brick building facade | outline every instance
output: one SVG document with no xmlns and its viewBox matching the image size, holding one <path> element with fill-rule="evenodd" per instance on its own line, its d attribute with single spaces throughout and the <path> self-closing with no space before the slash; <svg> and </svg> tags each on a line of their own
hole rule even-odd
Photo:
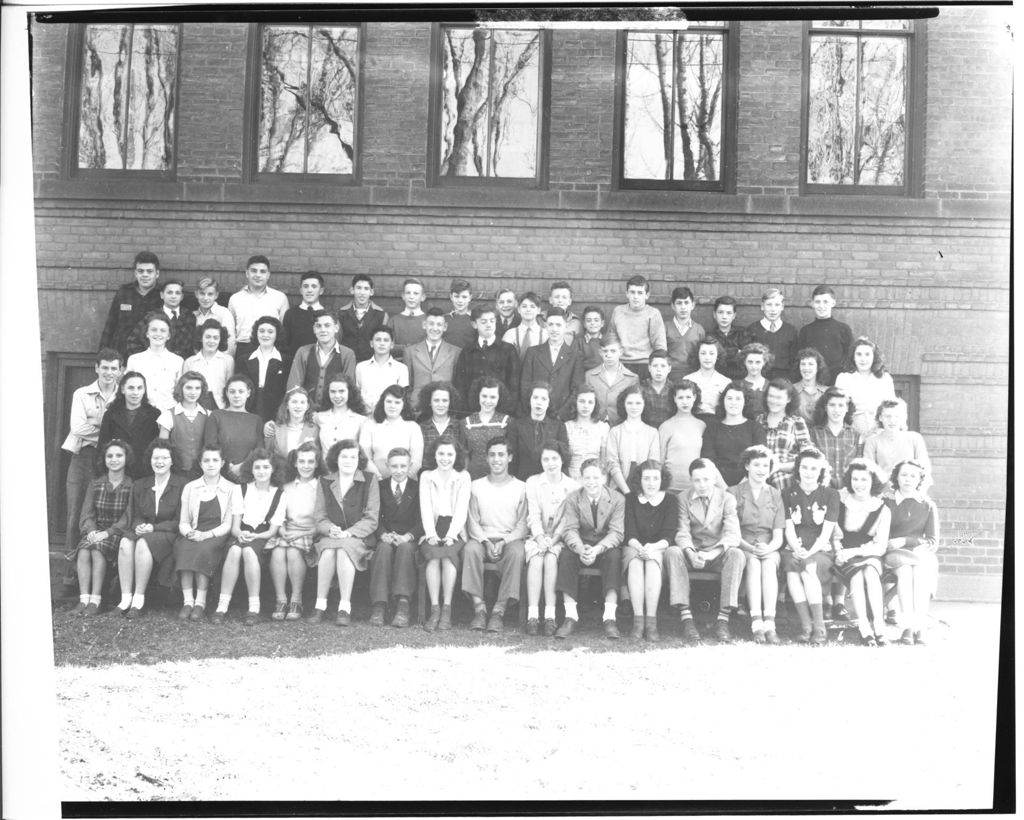
<svg viewBox="0 0 1024 820">
<path fill-rule="evenodd" d="M 46 389 L 51 538 L 62 528 L 60 443 L 71 389 L 84 381 L 114 286 L 129 279 L 133 253 L 146 248 L 159 254 L 163 272 L 191 284 L 212 274 L 230 291 L 242 286 L 245 258 L 264 252 L 273 262 L 273 284 L 296 296 L 300 272 L 313 268 L 326 273 L 329 308 L 344 302 L 352 272 L 373 275 L 380 304 L 395 310 L 403 277 L 419 276 L 437 305 L 447 303 L 447 283 L 457 275 L 471 280 L 477 298 L 491 298 L 499 285 L 543 292 L 556 277 L 573 281 L 575 306 L 622 302 L 625 277 L 639 272 L 652 281 L 652 301 L 667 313 L 671 287 L 687 283 L 698 296 L 697 321 L 710 323 L 712 299 L 727 292 L 739 299 L 738 323 L 759 318 L 759 295 L 767 285 L 779 285 L 787 295 L 787 320 L 799 326 L 812 318 L 807 302 L 814 285 L 828 281 L 839 290 L 838 317 L 878 342 L 925 435 L 936 469 L 935 497 L 942 513 L 942 581 L 950 595 L 994 595 L 1002 568 L 1007 463 L 1010 227 L 1011 65 L 1007 11 L 988 8 L 942 7 L 938 16 L 917 24 L 915 46 L 919 61 L 914 100 L 913 185 L 905 197 L 808 193 L 800 186 L 806 28 L 798 19 L 732 23 L 730 47 L 736 49 L 733 182 L 725 191 L 628 190 L 615 182 L 617 33 L 585 30 L 551 32 L 546 178 L 538 186 L 433 185 L 428 157 L 433 26 L 428 23 L 365 23 L 362 27 L 359 172 L 353 184 L 255 180 L 245 161 L 255 24 L 218 22 L 181 25 L 175 173 L 160 179 L 75 173 L 69 138 L 75 66 L 68 64 L 76 26 L 38 19 L 31 28 L 37 262 Z"/>
</svg>

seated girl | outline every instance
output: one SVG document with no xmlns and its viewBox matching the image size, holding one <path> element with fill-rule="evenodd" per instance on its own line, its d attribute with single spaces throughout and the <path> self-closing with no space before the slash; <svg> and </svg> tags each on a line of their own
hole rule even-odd
<svg viewBox="0 0 1024 820">
<path fill-rule="evenodd" d="M 848 588 L 854 603 L 862 643 L 869 646 L 885 645 L 883 598 L 881 582 L 881 559 L 887 548 L 891 517 L 890 510 L 881 497 L 883 483 L 874 464 L 865 459 L 856 459 L 848 465 L 844 478 L 838 522 L 834 536 L 835 560 L 834 572 Z"/>
<path fill-rule="evenodd" d="M 87 485 L 80 517 L 81 542 L 65 557 L 76 562 L 81 600 L 73 611 L 89 617 L 99 612 L 108 562 L 112 561 L 117 554 L 121 538 L 129 532 L 129 511 L 132 483 L 129 473 L 133 457 L 131 446 L 121 439 L 112 439 L 99 447 L 97 468 L 102 469 L 102 474 Z"/>
<path fill-rule="evenodd" d="M 741 534 L 740 547 L 746 554 L 746 594 L 750 611 L 752 636 L 755 643 L 779 644 L 775 622 L 778 591 L 778 577 L 785 526 L 785 513 L 781 490 L 766 483 L 772 470 L 772 453 L 766 446 L 757 445 L 747 448 L 742 455 L 742 461 L 747 477 L 728 490 L 736 499 Z"/>
<path fill-rule="evenodd" d="M 199 403 L 207 389 L 207 382 L 201 373 L 186 370 L 175 386 L 173 395 L 176 403 L 173 408 L 163 411 L 158 418 L 159 437 L 175 450 L 177 455 L 175 468 L 190 481 L 201 476 L 198 460 L 210 411 Z"/>
<path fill-rule="evenodd" d="M 935 504 L 923 491 L 928 475 L 924 465 L 912 460 L 901 461 L 893 470 L 891 483 L 895 492 L 894 497 L 887 502 L 891 512 L 891 523 L 884 563 L 887 568 L 895 570 L 903 631 L 899 642 L 905 644 L 926 644 L 924 628 L 928 617 L 930 600 L 936 589 L 938 573 L 938 562 L 936 556 L 939 534 L 939 520 Z"/>
<path fill-rule="evenodd" d="M 259 555 L 284 521 L 285 510 L 281 503 L 282 489 L 273 484 L 274 465 L 271 453 L 264 448 L 256 448 L 243 463 L 241 474 L 242 482 L 240 486 L 241 504 L 233 512 L 231 534 L 222 571 L 218 605 L 210 621 L 220 624 L 226 615 L 238 578 L 241 563 L 248 597 L 248 610 L 243 622 L 250 627 L 259 620 L 261 572 Z"/>
<path fill-rule="evenodd" d="M 525 544 L 525 561 L 527 572 L 527 610 L 526 635 L 537 636 L 543 627 L 544 637 L 553 637 L 556 630 L 555 590 L 558 556 L 563 546 L 564 516 L 563 502 L 568 495 L 580 487 L 579 483 L 565 474 L 567 448 L 562 442 L 548 440 L 541 446 L 540 459 L 542 472 L 526 479 L 529 537 Z M 542 590 L 544 601 L 543 625 L 541 625 L 540 601 Z"/>
<path fill-rule="evenodd" d="M 623 421 L 612 428 L 609 434 L 607 447 L 610 481 L 610 485 L 624 495 L 630 494 L 630 482 L 634 478 L 633 473 L 640 463 L 650 460 L 658 460 L 660 456 L 660 445 L 658 431 L 641 420 L 645 405 L 642 388 L 637 384 L 624 389 L 618 398 L 619 416 Z"/>
<path fill-rule="evenodd" d="M 337 574 L 340 597 L 335 625 L 346 627 L 351 623 L 351 595 L 356 572 L 368 569 L 379 518 L 379 493 L 377 480 L 367 472 L 365 457 L 356 441 L 347 439 L 335 443 L 327 454 L 326 465 L 335 472 L 318 480 L 314 517 L 317 534 L 315 548 L 318 556 L 317 571 L 317 594 L 314 611 L 306 621 L 319 624 L 327 606 L 327 598 L 333 576 Z M 390 386 L 380 400 L 386 400 Z"/>
<path fill-rule="evenodd" d="M 925 483 L 921 490 L 928 492 L 931 486 L 932 467 L 924 440 L 920 433 L 907 429 L 908 408 L 904 399 L 885 399 L 879 405 L 876 417 L 879 428 L 864 441 L 864 457 L 873 461 L 879 468 L 883 475 L 890 476 L 895 466 L 903 461 L 912 460 L 922 465 L 925 471 Z"/>
<path fill-rule="evenodd" d="M 568 475 L 579 482 L 582 463 L 590 459 L 597 459 L 604 470 L 607 468 L 607 438 L 610 431 L 609 424 L 604 419 L 603 409 L 599 405 L 596 392 L 591 386 L 583 385 L 576 392 L 570 403 L 571 408 L 569 418 L 565 423 L 569 449 Z"/>
<path fill-rule="evenodd" d="M 423 434 L 418 424 L 410 419 L 411 409 L 404 388 L 398 385 L 389 385 L 382 392 L 373 411 L 372 418 L 363 424 L 360 432 L 359 443 L 366 460 L 366 468 L 371 476 L 388 478 L 390 474 L 387 464 L 387 457 L 391 450 L 397 447 L 408 449 L 411 455 L 410 475 L 415 478 L 421 468 L 423 459 Z M 328 469 L 332 468 L 333 464 L 328 463 Z"/>
<path fill-rule="evenodd" d="M 465 468 L 465 455 L 457 441 L 443 436 L 434 442 L 431 456 L 437 467 L 433 470 L 424 471 L 419 480 L 420 508 L 424 532 L 420 542 L 419 557 L 425 568 L 425 579 L 431 606 L 430 613 L 424 627 L 427 631 L 451 629 L 451 608 L 460 557 L 465 543 L 465 531 L 471 493 L 471 478 Z M 493 399 L 497 400 L 496 388 Z"/>
<path fill-rule="evenodd" d="M 622 551 L 622 562 L 633 611 L 632 638 L 656 642 L 660 639 L 657 628 L 657 611 L 662 585 L 662 569 L 664 550 L 674 542 L 678 521 L 678 496 L 665 491 L 669 484 L 668 472 L 658 460 L 646 460 L 639 465 L 633 491 L 626 497 L 624 517 L 624 547 Z"/>
<path fill-rule="evenodd" d="M 671 387 L 672 398 L 676 408 L 676 414 L 663 423 L 659 429 L 659 439 L 661 459 L 670 474 L 670 483 L 666 491 L 676 494 L 690 490 L 689 465 L 700 456 L 707 424 L 693 415 L 693 409 L 700 406 L 702 393 L 699 386 L 688 378 Z"/>
<path fill-rule="evenodd" d="M 787 587 L 799 617 L 801 628 L 795 640 L 817 644 L 826 643 L 826 633 L 823 614 L 822 591 L 823 585 L 831 581 L 832 558 L 830 552 L 831 539 L 838 518 L 840 502 L 838 493 L 827 486 L 827 463 L 822 453 L 814 448 L 806 448 L 797 455 L 794 468 L 795 482 L 781 493 L 786 511 L 785 542 L 781 560 L 782 568 L 786 575 Z"/>
<path fill-rule="evenodd" d="M 316 531 L 314 518 L 317 490 L 316 478 L 322 471 L 319 449 L 314 442 L 304 442 L 288 454 L 281 505 L 284 510 L 284 519 L 275 536 L 266 541 L 265 549 L 270 550 L 270 571 L 275 593 L 275 608 L 271 616 L 272 620 L 298 621 L 302 616 L 302 596 L 307 567 L 315 566 L 316 562 L 313 546 Z M 290 598 L 286 590 L 289 581 L 291 585 Z"/>
<path fill-rule="evenodd" d="M 223 561 L 232 524 L 232 517 L 241 507 L 241 497 L 238 485 L 223 477 L 221 472 L 225 464 L 220 447 L 205 445 L 200 452 L 201 477 L 186 484 L 182 492 L 178 534 L 174 544 L 175 571 L 179 573 L 184 605 L 178 615 L 179 619 L 201 620 L 204 615 L 210 578 Z"/>
<path fill-rule="evenodd" d="M 188 478 L 175 471 L 175 451 L 170 443 L 163 439 L 157 439 L 149 446 L 144 457 L 151 467 L 152 475 L 136 480 L 132 486 L 130 527 L 120 541 L 118 567 L 122 597 L 118 609 L 130 619 L 140 617 L 145 603 L 145 595 L 154 568 L 158 568 L 172 557 L 180 517 L 181 495 Z"/>
</svg>

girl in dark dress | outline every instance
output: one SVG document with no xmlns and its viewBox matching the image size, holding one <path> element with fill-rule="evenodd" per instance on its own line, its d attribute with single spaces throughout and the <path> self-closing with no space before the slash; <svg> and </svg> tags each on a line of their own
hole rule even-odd
<svg viewBox="0 0 1024 820">
<path fill-rule="evenodd" d="M 206 425 L 203 444 L 221 451 L 225 464 L 225 475 L 236 483 L 240 478 L 240 468 L 253 450 L 264 445 L 263 421 L 258 415 L 246 411 L 245 407 L 254 386 L 246 375 L 236 374 L 229 379 L 225 388 L 226 409 L 212 411 Z"/>
<path fill-rule="evenodd" d="M 859 458 L 850 462 L 844 475 L 838 523 L 834 536 L 835 562 L 834 572 L 849 589 L 854 603 L 861 640 L 866 646 L 885 645 L 883 596 L 881 582 L 881 559 L 887 548 L 891 517 L 890 510 L 881 497 L 884 485 L 873 462 Z"/>
<path fill-rule="evenodd" d="M 735 381 L 722 390 L 715 418 L 709 421 L 703 437 L 701 456 L 710 460 L 716 465 L 726 486 L 732 486 L 740 482 L 745 476 L 742 464 L 742 454 L 749 446 L 766 444 L 765 429 L 754 421 L 747 390 L 741 382 Z"/>
<path fill-rule="evenodd" d="M 86 490 L 80 518 L 80 530 L 83 536 L 76 549 L 67 555 L 67 559 L 76 561 L 80 593 L 80 601 L 73 611 L 90 617 L 99 611 L 107 565 L 116 556 L 120 539 L 127 531 L 132 481 L 127 472 L 133 457 L 131 446 L 121 439 L 114 439 L 100 446 L 97 452 L 100 465 L 105 472 L 90 483 Z"/>
<path fill-rule="evenodd" d="M 109 406 L 103 417 L 98 436 L 98 447 L 102 448 L 105 443 L 118 438 L 127 443 L 134 453 L 142 454 L 159 434 L 158 419 L 161 412 L 148 402 L 146 376 L 136 371 L 129 371 L 124 374 L 119 385 L 118 394 Z M 151 469 L 148 463 L 137 465 L 137 478 L 149 475 Z"/>
<path fill-rule="evenodd" d="M 514 419 L 509 422 L 506 434 L 512 459 L 510 471 L 514 476 L 524 482 L 531 476 L 540 474 L 542 470 L 540 460 L 542 447 L 545 441 L 554 440 L 561 442 L 568 448 L 568 442 L 565 425 L 560 419 L 549 417 L 550 397 L 550 386 L 544 382 L 540 382 L 524 387 L 530 390 L 529 401 L 530 417 Z"/>
<path fill-rule="evenodd" d="M 251 338 L 259 344 L 252 356 L 239 363 L 238 372 L 248 376 L 251 386 L 251 394 L 244 409 L 261 417 L 264 422 L 273 420 L 285 392 L 292 358 L 281 353 L 277 346 L 282 337 L 282 327 L 280 321 L 274 316 L 262 316 L 254 323 Z M 260 382 L 260 362 L 257 353 L 268 360 L 263 382 Z"/>
<path fill-rule="evenodd" d="M 142 461 L 149 463 L 153 474 L 133 482 L 130 528 L 121 539 L 118 557 L 118 566 L 122 597 L 118 609 L 130 619 L 141 616 L 145 602 L 145 594 L 154 568 L 167 564 L 167 559 L 172 556 L 180 515 L 181 494 L 187 478 L 175 472 L 176 465 L 173 448 L 167 440 L 157 439 L 149 447 Z"/>
<path fill-rule="evenodd" d="M 634 491 L 626 497 L 624 525 L 624 546 L 622 554 L 622 564 L 627 576 L 627 585 L 633 609 L 633 622 L 631 637 L 635 639 L 645 638 L 653 643 L 659 640 L 656 615 L 662 584 L 662 566 L 664 550 L 674 541 L 678 520 L 678 496 L 666 492 L 670 478 L 660 461 L 646 460 L 637 467 Z"/>
</svg>

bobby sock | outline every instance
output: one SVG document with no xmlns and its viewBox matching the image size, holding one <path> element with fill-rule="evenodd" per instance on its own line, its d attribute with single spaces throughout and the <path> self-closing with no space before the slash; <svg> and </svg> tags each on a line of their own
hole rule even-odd
<svg viewBox="0 0 1024 820">
<path fill-rule="evenodd" d="M 578 620 L 577 606 L 576 602 L 565 602 L 564 607 L 566 619 L 570 619 Z"/>
<path fill-rule="evenodd" d="M 94 594 L 89 596 L 89 602 L 98 606 L 102 603 L 102 596 L 98 594 Z"/>
<path fill-rule="evenodd" d="M 249 612 L 259 613 L 260 609 L 260 599 L 258 595 L 256 596 L 249 596 L 248 601 Z"/>
<path fill-rule="evenodd" d="M 603 620 L 607 621 L 610 620 L 615 620 L 617 607 L 616 603 L 612 603 L 606 602 L 604 605 L 604 609 Z"/>
<path fill-rule="evenodd" d="M 132 593 L 122 593 L 121 601 L 118 605 L 118 609 L 123 611 L 129 608 L 131 604 L 132 598 Z"/>
<path fill-rule="evenodd" d="M 539 606 L 528 606 L 527 617 L 534 619 L 539 619 Z"/>
<path fill-rule="evenodd" d="M 775 621 L 773 616 L 766 616 L 764 620 L 764 627 L 765 631 L 775 631 Z"/>
<path fill-rule="evenodd" d="M 195 606 L 205 608 L 207 599 L 207 590 L 203 589 L 204 590 L 197 590 L 195 598 Z"/>
<path fill-rule="evenodd" d="M 230 603 L 232 595 L 229 593 L 222 593 L 219 597 L 218 605 L 216 611 L 220 613 L 226 613 Z"/>
<path fill-rule="evenodd" d="M 496 603 L 492 610 L 492 615 L 504 616 L 504 605 Z"/>
<path fill-rule="evenodd" d="M 823 604 L 819 603 L 815 604 L 811 603 L 809 606 L 811 615 L 813 622 L 813 626 L 817 629 L 824 630 Z"/>
<path fill-rule="evenodd" d="M 751 626 L 752 632 L 764 631 L 765 627 L 764 621 L 759 617 L 754 617 L 751 621 Z"/>
<path fill-rule="evenodd" d="M 87 593 L 80 593 L 80 603 L 87 605 L 90 601 L 91 596 Z"/>
<path fill-rule="evenodd" d="M 732 608 L 727 606 L 721 606 L 717 618 L 717 619 L 728 622 L 729 620 Z"/>
<path fill-rule="evenodd" d="M 183 604 L 190 607 L 193 606 L 195 602 L 194 595 L 192 590 L 183 590 Z"/>
<path fill-rule="evenodd" d="M 553 605 L 545 605 L 544 610 L 544 618 L 546 619 L 555 620 L 556 607 Z"/>
<path fill-rule="evenodd" d="M 689 606 L 681 606 L 680 609 L 680 621 L 692 620 L 692 614 Z"/>
<path fill-rule="evenodd" d="M 482 599 L 479 603 L 474 603 L 474 612 L 477 613 L 482 612 L 486 613 L 486 604 Z"/>
<path fill-rule="evenodd" d="M 351 602 L 344 600 L 339 601 L 338 610 L 340 612 L 345 612 L 351 614 Z"/>
<path fill-rule="evenodd" d="M 318 597 L 315 603 L 315 610 L 325 611 L 327 607 L 327 598 L 325 597 L 322 598 Z"/>
<path fill-rule="evenodd" d="M 131 603 L 131 607 L 137 609 L 141 609 L 144 607 L 145 599 L 145 595 L 141 593 L 137 593 L 132 596 Z"/>
</svg>

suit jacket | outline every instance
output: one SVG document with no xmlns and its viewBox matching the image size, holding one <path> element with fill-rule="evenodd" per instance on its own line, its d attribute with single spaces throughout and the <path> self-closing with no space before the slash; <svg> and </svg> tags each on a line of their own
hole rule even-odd
<svg viewBox="0 0 1024 820">
<path fill-rule="evenodd" d="M 418 482 L 412 479 L 407 479 L 400 504 L 396 504 L 390 478 L 381 478 L 378 483 L 380 503 L 380 512 L 378 534 L 385 532 L 410 533 L 413 537 L 414 542 L 418 543 L 424 532 L 420 513 L 419 492 Z"/>
<path fill-rule="evenodd" d="M 478 408 L 478 397 L 470 396 L 470 389 L 475 380 L 482 377 L 492 377 L 500 380 L 507 389 L 504 406 L 499 405 L 499 411 L 514 414 L 518 406 L 520 358 L 517 352 L 511 344 L 498 340 L 493 341 L 487 348 L 481 348 L 478 338 L 473 343 L 463 348 L 458 357 L 452 381 L 462 394 L 470 412 L 476 412 Z"/>
<path fill-rule="evenodd" d="M 403 361 L 409 370 L 411 405 L 414 410 L 419 410 L 419 389 L 434 381 L 452 381 L 455 367 L 461 349 L 443 340 L 439 344 L 435 360 L 431 362 L 428 344 L 425 340 L 409 346 L 404 350 Z"/>
<path fill-rule="evenodd" d="M 130 536 L 134 534 L 135 527 L 141 524 L 152 524 L 155 531 L 177 532 L 180 518 L 181 497 L 183 488 L 189 480 L 186 476 L 171 474 L 157 506 L 154 502 L 154 493 L 155 477 L 151 475 L 140 479 L 132 485 L 130 525 Z"/>
<path fill-rule="evenodd" d="M 678 526 L 675 541 L 676 545 L 684 549 L 706 550 L 719 545 L 726 547 L 738 547 L 740 543 L 740 528 L 737 513 L 736 499 L 732 494 L 717 486 L 712 488 L 706 514 L 698 500 L 696 491 L 692 489 L 679 495 Z"/>
<path fill-rule="evenodd" d="M 520 405 L 523 415 L 529 416 L 530 384 L 540 381 L 547 382 L 550 386 L 550 413 L 564 421 L 571 412 L 573 395 L 584 383 L 585 371 L 581 354 L 577 349 L 566 344 L 562 345 L 554 363 L 552 363 L 549 344 L 545 343 L 530 347 L 526 353 L 522 363 L 520 381 Z"/>
<path fill-rule="evenodd" d="M 565 524 L 564 543 L 575 552 L 579 552 L 585 544 L 598 545 L 600 553 L 619 546 L 623 543 L 625 501 L 623 496 L 617 492 L 606 487 L 602 489 L 598 500 L 597 525 L 595 529 L 591 504 L 585 489 L 581 487 L 566 497 L 564 509 Z"/>
<path fill-rule="evenodd" d="M 379 499 L 378 482 L 362 471 L 357 470 L 352 484 L 343 497 L 340 492 L 336 473 L 319 479 L 314 514 L 314 521 L 318 536 L 328 536 L 332 526 L 337 525 L 348 531 L 349 537 L 361 539 L 368 548 L 376 544 L 375 534 L 379 519 Z"/>
<path fill-rule="evenodd" d="M 239 371 L 252 379 L 254 390 L 246 405 L 246 410 L 260 416 L 266 422 L 274 419 L 284 395 L 291 362 L 289 357 L 283 354 L 281 360 L 273 359 L 268 363 L 265 384 L 261 391 L 259 387 L 259 363 L 257 359 L 245 358 Z"/>
</svg>

